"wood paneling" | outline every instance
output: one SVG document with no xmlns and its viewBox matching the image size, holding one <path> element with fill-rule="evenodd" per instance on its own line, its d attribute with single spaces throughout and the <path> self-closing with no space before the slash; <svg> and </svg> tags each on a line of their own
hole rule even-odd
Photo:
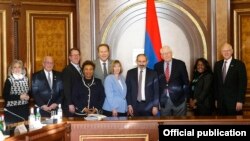
<svg viewBox="0 0 250 141">
<path fill-rule="evenodd" d="M 52 55 L 55 60 L 55 69 L 61 71 L 64 66 L 68 63 L 68 52 L 69 48 L 76 47 L 76 42 L 77 38 L 76 33 L 77 29 L 76 22 L 76 0 L 0 0 L 0 63 L 1 61 L 0 68 L 0 113 L 2 112 L 2 108 L 4 104 L 2 94 L 4 83 L 7 77 L 7 66 L 11 63 L 13 59 L 21 59 L 28 71 L 27 75 L 31 81 L 32 73 L 42 68 L 41 59 L 45 55 Z"/>
<path fill-rule="evenodd" d="M 110 122 L 101 122 L 97 121 L 93 122 L 88 122 L 80 121 L 77 123 L 71 123 L 71 140 L 74 141 L 80 139 L 92 138 L 95 137 L 96 141 L 100 141 L 104 139 L 100 138 L 101 137 L 106 136 L 105 138 L 110 140 L 110 138 L 112 138 L 119 141 L 122 140 L 121 136 L 129 138 L 129 140 L 134 141 L 138 141 L 138 136 L 142 141 L 142 139 L 146 141 L 146 140 L 155 141 L 158 139 L 158 133 L 157 131 L 158 127 L 158 123 L 156 122 L 142 122 L 144 121 L 138 122 L 119 122 L 114 121 Z"/>
<path fill-rule="evenodd" d="M 229 117 L 223 116 L 222 117 L 216 116 L 193 116 L 179 117 L 168 116 L 164 117 L 134 117 L 130 118 L 124 117 L 110 117 L 106 118 L 102 121 L 87 121 L 77 118 L 67 120 L 67 123 L 71 125 L 71 141 L 75 141 L 81 139 L 100 141 L 104 141 L 99 137 L 104 137 L 110 141 L 126 141 L 119 138 L 122 136 L 125 138 L 129 138 L 130 141 L 138 141 L 138 136 L 142 141 L 146 140 L 148 135 L 148 141 L 157 141 L 159 138 L 159 133 L 158 126 L 161 125 L 220 125 L 250 125 L 250 121 L 249 116 L 233 116 Z"/>
<path fill-rule="evenodd" d="M 6 139 L 5 141 L 69 141 L 70 139 L 70 125 L 69 125 L 65 122 L 63 123 L 55 124 L 46 126 L 41 129 L 32 131 L 27 133 L 11 137 Z"/>
<path fill-rule="evenodd" d="M 248 82 L 247 85 L 246 100 L 245 98 L 244 113 L 246 114 L 250 114 L 250 56 L 250 7 L 250 1 L 238 0 L 233 0 L 231 4 L 231 14 L 232 32 L 231 30 L 232 43 L 234 46 L 234 58 L 241 60 L 245 63 L 247 71 L 247 78 Z"/>
<path fill-rule="evenodd" d="M 58 71 L 62 71 L 67 64 L 68 49 L 73 47 L 72 19 L 72 12 L 52 11 L 27 11 L 27 47 L 27 51 L 28 57 L 31 62 L 28 66 L 29 72 L 33 73 L 37 71 L 42 69 L 42 63 L 44 56 L 49 55 L 53 57 L 56 65 L 55 65 L 54 69 Z"/>
<path fill-rule="evenodd" d="M 179 125 L 183 126 L 188 125 L 226 125 L 250 125 L 250 116 L 180 116 L 177 117 L 173 116 L 167 116 L 165 117 L 134 117 L 130 118 L 124 117 L 108 117 L 100 121 L 87 121 L 82 118 L 64 118 L 62 123 L 49 125 L 46 126 L 41 129 L 35 130 L 24 134 L 11 137 L 5 141 L 24 141 L 26 138 L 26 141 L 32 140 L 39 141 L 77 141 L 101 141 L 105 140 L 112 141 L 139 141 L 157 141 L 159 138 L 159 125 Z"/>
</svg>

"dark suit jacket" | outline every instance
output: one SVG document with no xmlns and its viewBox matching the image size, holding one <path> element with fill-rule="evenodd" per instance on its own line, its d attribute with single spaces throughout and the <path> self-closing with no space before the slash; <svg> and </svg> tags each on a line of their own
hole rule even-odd
<svg viewBox="0 0 250 141">
<path fill-rule="evenodd" d="M 144 110 L 139 109 L 141 111 L 146 111 L 150 112 L 152 111 L 152 107 L 158 107 L 159 105 L 159 89 L 157 73 L 154 71 L 146 67 L 145 89 L 145 96 L 146 100 L 145 102 L 147 106 L 146 106 Z M 135 106 L 137 102 L 138 86 L 138 70 L 139 69 L 135 68 L 130 70 L 127 72 L 126 80 L 127 90 L 126 100 L 127 98 L 127 103 L 128 105 L 132 105 L 134 110 L 136 111 L 137 109 L 136 109 L 137 107 Z"/>
<path fill-rule="evenodd" d="M 161 61 L 155 64 L 154 68 L 158 74 L 159 79 L 160 93 L 160 99 L 161 105 L 166 105 L 163 103 L 165 103 L 167 98 L 166 95 L 166 90 L 168 89 L 171 100 L 175 106 L 177 106 L 183 103 L 189 94 L 189 80 L 187 71 L 185 63 L 183 61 L 175 59 L 172 59 L 172 65 L 170 77 L 169 82 L 167 83 L 165 78 L 164 67 L 164 61 Z"/>
<path fill-rule="evenodd" d="M 32 95 L 34 99 L 36 104 L 40 107 L 44 105 L 50 106 L 52 103 L 56 103 L 59 104 L 62 102 L 63 90 L 63 84 L 62 80 L 61 73 L 53 70 L 52 72 L 53 74 L 53 82 L 52 86 L 53 88 L 51 89 L 48 83 L 47 78 L 45 74 L 44 70 L 42 70 L 37 72 L 32 75 L 32 84 L 31 89 Z M 43 115 L 43 112 L 41 111 L 42 116 L 44 116 L 47 114 Z M 50 116 L 50 113 L 49 115 L 46 116 Z"/>
<path fill-rule="evenodd" d="M 246 68 L 243 62 L 240 61 L 233 58 L 228 69 L 224 84 L 223 85 L 222 74 L 222 66 L 224 62 L 224 60 L 219 61 L 215 63 L 214 71 L 215 87 L 215 97 L 218 103 L 217 102 L 218 109 L 224 108 L 234 110 L 235 113 L 235 110 L 236 102 L 244 102 L 246 89 L 247 87 L 247 81 Z"/>
<path fill-rule="evenodd" d="M 89 108 L 93 108 L 94 107 L 98 109 L 99 110 L 101 110 L 104 102 L 105 96 L 104 88 L 102 83 L 100 79 L 96 78 L 94 78 L 93 86 L 92 84 L 90 87 L 90 92 L 86 86 L 88 84 L 84 85 L 83 83 L 79 82 L 74 85 L 72 91 L 72 95 L 71 99 L 73 104 L 77 109 L 76 113 L 77 112 L 80 111 L 84 108 L 88 106 L 89 93 L 90 95 L 90 99 Z"/>
<path fill-rule="evenodd" d="M 72 104 L 72 100 L 71 95 L 72 97 L 73 86 L 77 84 L 78 83 L 82 83 L 83 85 L 82 81 L 82 77 L 76 68 L 70 63 L 68 66 L 67 65 L 63 71 L 63 78 L 64 94 L 64 106 L 67 106 L 64 108 L 68 109 L 68 105 L 71 105 Z"/>
</svg>

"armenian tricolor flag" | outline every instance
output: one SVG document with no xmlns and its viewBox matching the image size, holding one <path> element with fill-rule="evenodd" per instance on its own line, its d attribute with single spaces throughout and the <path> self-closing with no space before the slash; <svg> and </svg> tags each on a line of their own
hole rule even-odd
<svg viewBox="0 0 250 141">
<path fill-rule="evenodd" d="M 159 29 L 157 16 L 156 11 L 155 4 L 154 0 L 147 0 L 146 13 L 146 25 L 145 42 L 145 54 L 147 55 L 149 63 L 148 62 L 148 67 L 152 69 L 154 66 L 154 64 L 160 60 L 160 49 L 162 45 L 161 44 L 161 39 Z"/>
</svg>

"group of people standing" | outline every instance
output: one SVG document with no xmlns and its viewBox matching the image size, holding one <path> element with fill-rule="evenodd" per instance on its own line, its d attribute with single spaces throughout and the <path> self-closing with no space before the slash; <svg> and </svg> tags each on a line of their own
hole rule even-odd
<svg viewBox="0 0 250 141">
<path fill-rule="evenodd" d="M 43 62 L 43 69 L 33 74 L 32 79 L 31 88 L 29 88 L 28 79 L 25 75 L 25 70 L 22 61 L 15 59 L 9 68 L 9 75 L 5 83 L 3 95 L 5 100 L 5 107 L 7 110 L 17 114 L 26 119 L 29 114 L 28 107 L 28 102 L 31 96 L 34 98 L 36 106 L 40 108 L 41 115 L 46 117 L 50 116 L 50 112 L 57 109 L 59 104 L 63 104 L 64 116 L 75 116 L 82 115 L 93 112 L 103 114 L 107 116 L 154 116 L 158 115 L 165 116 L 185 116 L 187 112 L 187 104 L 188 102 L 195 115 L 213 115 L 215 107 L 219 115 L 234 115 L 241 114 L 243 106 L 247 84 L 246 69 L 244 63 L 236 59 L 232 59 L 233 49 L 230 44 L 226 43 L 221 47 L 221 53 L 224 59 L 215 63 L 213 72 L 207 60 L 203 58 L 197 58 L 194 68 L 193 77 L 190 83 L 185 63 L 183 61 L 173 58 L 173 52 L 169 46 L 163 46 L 160 51 L 162 60 L 154 65 L 154 69 L 147 68 L 148 60 L 146 54 L 139 54 L 136 59 L 137 67 L 127 71 L 126 78 L 122 76 L 123 68 L 120 60 L 110 60 L 110 47 L 106 44 L 101 44 L 97 47 L 98 57 L 95 61 L 87 60 L 80 67 L 80 50 L 73 48 L 69 51 L 69 65 L 61 72 L 53 71 L 54 61 L 51 56 L 45 56 Z M 5 112 L 5 116 L 10 119 L 17 118 L 9 113 L 11 112 Z"/>
<path fill-rule="evenodd" d="M 212 70 L 207 60 L 203 58 L 197 59 L 194 68 L 194 77 L 191 84 L 191 92 L 190 105 L 194 110 L 195 115 L 212 115 L 215 108 L 218 115 L 243 115 L 243 104 L 245 99 L 245 95 L 247 87 L 247 76 L 245 64 L 241 61 L 233 58 L 233 49 L 231 45 L 226 42 L 221 48 L 221 54 L 224 58 L 221 60 L 216 62 L 214 66 L 214 73 Z"/>
</svg>

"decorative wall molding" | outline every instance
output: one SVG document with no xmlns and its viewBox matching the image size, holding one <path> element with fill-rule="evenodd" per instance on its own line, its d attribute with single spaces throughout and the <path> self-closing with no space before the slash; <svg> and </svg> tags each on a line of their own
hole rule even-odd
<svg viewBox="0 0 250 141">
<path fill-rule="evenodd" d="M 147 134 L 116 134 L 114 135 L 80 135 L 79 137 L 79 141 L 97 140 L 101 140 L 100 141 L 109 139 L 119 141 L 119 140 L 123 141 L 125 139 L 129 140 L 133 140 L 133 141 L 135 140 L 142 141 L 140 140 L 149 141 L 149 135 Z"/>
<path fill-rule="evenodd" d="M 0 90 L 2 90 L 3 90 L 4 83 L 7 77 L 7 67 L 8 69 L 7 62 L 7 47 L 6 40 L 7 42 L 6 35 L 6 10 L 0 10 L 0 63 L 1 61 L 0 68 Z M 0 96 L 1 98 L 2 96 L 2 91 L 1 91 Z M 2 103 L 2 101 L 4 100 L 0 99 Z"/>
<path fill-rule="evenodd" d="M 11 5 L 12 9 L 12 13 L 13 29 L 13 50 L 12 59 L 19 59 L 19 31 L 18 33 L 19 29 L 19 19 L 21 15 L 21 2 L 19 1 L 15 1 L 17 2 L 13 2 Z"/>
<path fill-rule="evenodd" d="M 248 9 L 235 9 L 233 12 L 234 16 L 233 18 L 234 24 L 233 22 L 234 28 L 234 50 L 234 58 L 236 58 L 243 61 L 245 64 L 247 69 L 247 73 L 250 74 L 250 8 L 246 8 Z M 250 82 L 248 81 L 248 92 L 250 92 Z M 248 79 L 249 81 L 250 79 L 250 75 L 248 75 Z M 250 95 L 248 95 L 249 96 L 250 98 Z"/>
<path fill-rule="evenodd" d="M 126 138 L 129 140 L 140 140 L 153 141 L 158 138 L 158 132 L 157 134 L 158 127 L 158 123 L 153 121 L 144 121 L 140 120 L 139 122 L 128 122 L 124 124 L 124 121 L 127 121 L 126 120 L 122 120 L 123 118 L 126 119 L 125 117 L 120 117 L 117 121 L 113 119 L 113 122 L 106 121 L 84 122 L 81 121 L 77 122 L 73 121 L 73 123 L 71 123 L 71 140 L 92 140 L 90 139 L 100 140 L 100 141 L 105 139 L 108 140 L 112 138 L 116 140 L 125 140 L 121 138 Z"/>
<path fill-rule="evenodd" d="M 183 24 L 187 24 L 190 23 L 191 25 L 195 26 L 196 29 L 191 29 L 194 30 L 198 30 L 192 32 L 198 32 L 200 37 L 199 37 L 202 43 L 201 43 L 203 50 L 203 55 L 206 59 L 207 57 L 208 43 L 206 35 L 207 34 L 204 25 L 202 25 L 198 18 L 194 16 L 194 14 L 187 10 L 187 7 L 185 7 L 179 3 L 173 2 L 175 1 L 165 0 L 157 0 L 156 2 L 156 6 L 158 17 L 170 20 L 170 19 L 177 24 L 188 30 L 186 26 Z M 119 33 L 123 32 L 128 26 L 134 22 L 135 22 L 141 18 L 145 18 L 145 15 L 146 1 L 142 1 L 142 2 L 135 3 L 126 7 L 122 9 L 118 9 L 110 18 L 107 23 L 103 28 L 101 42 L 112 42 L 113 37 L 118 37 L 115 35 L 119 35 Z M 189 23 L 187 23 L 179 23 L 184 20 Z M 173 17 L 173 15 L 177 16 L 179 17 Z M 177 18 L 182 18 L 183 20 L 179 19 Z M 192 35 L 194 34 L 190 33 L 188 33 Z M 178 15 L 181 14 L 183 15 Z M 191 28 L 193 27 L 188 27 Z M 119 29 L 121 30 L 116 30 Z"/>
<path fill-rule="evenodd" d="M 207 30 L 204 25 L 200 19 L 190 8 L 180 1 L 166 0 L 156 0 L 156 8 L 160 30 L 161 33 L 162 43 L 164 45 L 168 44 L 174 48 L 174 56 L 179 59 L 183 60 L 187 65 L 188 71 L 190 75 L 195 61 L 199 57 L 207 58 L 210 62 L 211 56 L 210 39 L 209 34 Z M 136 61 L 122 58 L 121 57 L 118 52 L 123 52 L 125 55 L 125 49 L 130 51 L 129 59 L 134 57 L 134 55 L 131 55 L 134 51 L 131 50 L 139 48 L 143 49 L 143 40 L 145 35 L 137 29 L 144 27 L 143 21 L 145 21 L 146 15 L 146 1 L 142 1 L 138 1 L 134 3 L 128 2 L 125 3 L 115 9 L 102 26 L 100 36 L 100 42 L 109 44 L 111 48 L 111 58 L 117 59 L 126 60 L 126 64 L 125 69 L 133 67 L 132 65 L 128 66 L 128 61 L 130 65 Z M 124 35 L 137 23 L 138 28 L 135 27 L 133 31 L 133 36 L 140 38 L 140 40 L 134 41 L 130 40 L 131 35 Z M 127 45 L 127 49 L 123 47 L 125 43 Z M 167 33 L 164 31 L 172 31 L 171 33 Z M 179 54 L 187 54 L 184 56 Z M 127 43 L 124 40 L 127 39 Z M 121 48 L 124 48 L 122 51 Z"/>
<path fill-rule="evenodd" d="M 38 70 L 42 69 L 42 60 L 45 55 L 50 55 L 54 58 L 55 62 L 55 70 L 61 71 L 68 63 L 68 52 L 69 48 L 73 48 L 73 12 L 53 11 L 32 11 L 28 10 L 26 11 L 27 43 L 27 58 L 28 62 L 27 65 L 28 73 L 31 74 Z"/>
</svg>

